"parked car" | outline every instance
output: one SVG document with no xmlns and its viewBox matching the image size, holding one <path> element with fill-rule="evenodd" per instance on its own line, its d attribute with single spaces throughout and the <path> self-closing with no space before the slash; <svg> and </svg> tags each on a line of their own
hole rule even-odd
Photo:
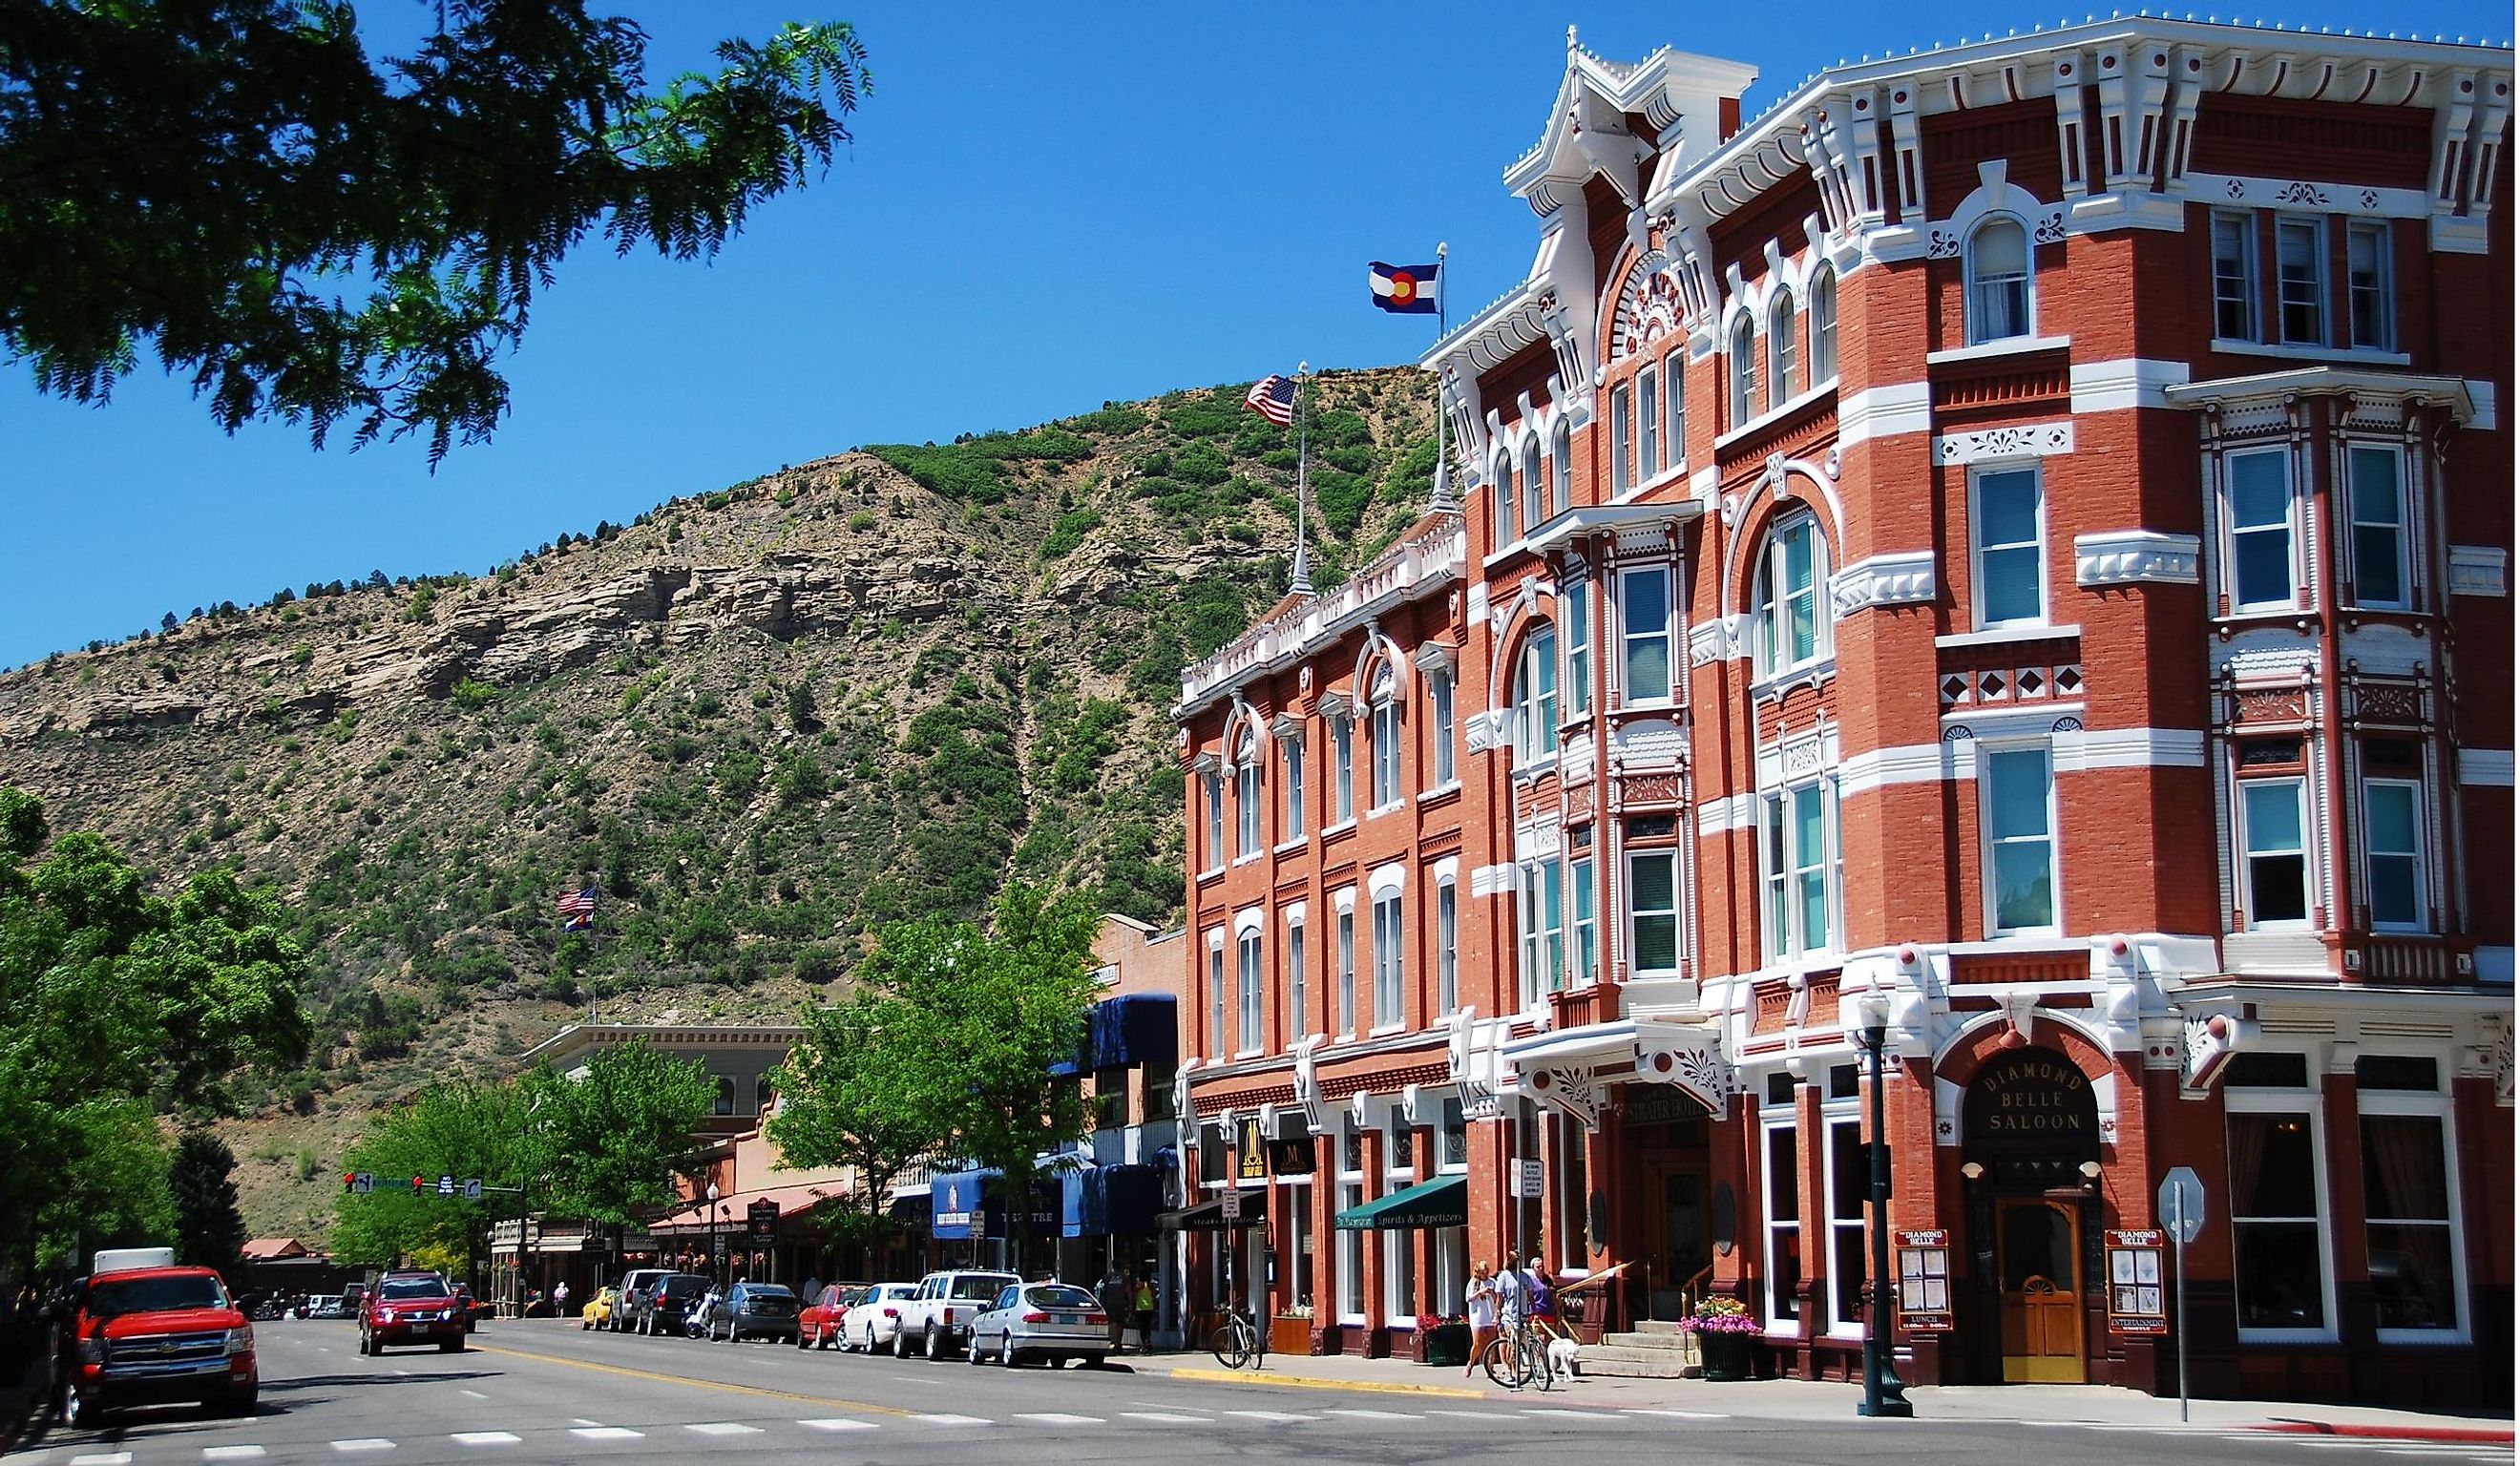
<svg viewBox="0 0 2520 1466">
<path fill-rule="evenodd" d="M 608 1326 L 615 1333 L 636 1329 L 642 1296 L 673 1271 L 666 1268 L 639 1268 L 629 1270 L 615 1290 L 615 1302 Z"/>
<path fill-rule="evenodd" d="M 996 1271 L 948 1270 L 927 1273 L 912 1296 L 900 1304 L 900 1322 L 893 1340 L 893 1352 L 897 1357 L 907 1357 L 915 1349 L 932 1359 L 940 1359 L 957 1351 L 969 1330 L 971 1320 L 1007 1287 L 1021 1280 L 1012 1274 Z"/>
<path fill-rule="evenodd" d="M 312 1296 L 307 1302 L 305 1316 L 309 1318 L 327 1318 L 339 1319 L 353 1316 L 347 1295 L 325 1294 Z"/>
<path fill-rule="evenodd" d="M 590 1331 L 600 1327 L 609 1328 L 616 1293 L 611 1285 L 604 1285 L 585 1303 L 580 1311 L 582 1331 Z"/>
<path fill-rule="evenodd" d="M 868 1291 L 864 1286 L 834 1283 L 825 1285 L 813 1299 L 807 1301 L 799 1312 L 797 1342 L 799 1348 L 829 1349 L 837 1341 L 845 1347 L 843 1320 L 848 1311 Z"/>
<path fill-rule="evenodd" d="M 799 1304 L 792 1290 L 782 1284 L 746 1281 L 737 1283 L 728 1293 L 717 1298 L 702 1320 L 703 1335 L 714 1343 L 722 1329 L 730 1344 L 747 1336 L 792 1342 L 799 1334 Z"/>
<path fill-rule="evenodd" d="M 635 1332 L 651 1336 L 673 1336 L 682 1334 L 691 1310 L 710 1288 L 710 1279 L 700 1274 L 675 1272 L 666 1274 L 636 1295 Z"/>
<path fill-rule="evenodd" d="M 360 1313 L 360 1353 L 380 1355 L 387 1346 L 433 1344 L 442 1352 L 462 1352 L 466 1347 L 469 1306 L 440 1274 L 432 1271 L 394 1271 L 384 1273 L 364 1302 Z"/>
<path fill-rule="evenodd" d="M 1109 1347 L 1108 1315 L 1090 1292 L 1071 1284 L 1049 1282 L 1008 1286 L 972 1323 L 966 1358 L 975 1366 L 987 1358 L 1012 1369 L 1029 1357 L 1041 1358 L 1057 1368 L 1071 1358 L 1082 1358 L 1088 1367 L 1101 1367 Z"/>
<path fill-rule="evenodd" d="M 250 1413 L 257 1399 L 258 1375 L 253 1329 L 213 1268 L 173 1266 L 172 1248 L 100 1251 L 92 1274 L 75 1287 L 62 1406 L 64 1423 L 73 1428 L 90 1425 L 107 1410 L 136 1404 L 191 1400 L 218 1413 Z"/>
<path fill-rule="evenodd" d="M 860 1350 L 869 1355 L 891 1346 L 898 1331 L 902 1308 L 919 1291 L 919 1284 L 898 1282 L 872 1285 L 843 1314 L 840 1326 L 840 1346 L 843 1352 Z"/>
</svg>

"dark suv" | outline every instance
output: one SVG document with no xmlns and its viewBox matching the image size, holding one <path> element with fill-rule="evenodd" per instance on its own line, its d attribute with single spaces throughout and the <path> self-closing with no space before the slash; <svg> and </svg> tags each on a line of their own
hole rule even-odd
<svg viewBox="0 0 2520 1466">
<path fill-rule="evenodd" d="M 678 1272 L 668 1274 L 638 1293 L 635 1305 L 636 1311 L 635 1330 L 643 1336 L 682 1336 L 687 1316 L 710 1287 L 710 1280 L 703 1275 Z"/>
</svg>

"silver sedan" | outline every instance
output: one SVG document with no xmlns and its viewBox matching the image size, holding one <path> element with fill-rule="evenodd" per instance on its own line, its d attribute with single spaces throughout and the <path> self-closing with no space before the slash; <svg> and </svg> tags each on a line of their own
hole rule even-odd
<svg viewBox="0 0 2520 1466">
<path fill-rule="evenodd" d="M 1048 1282 L 1008 1286 L 973 1322 L 968 1358 L 974 1366 L 991 1357 L 1006 1367 L 1014 1368 L 1027 1357 L 1041 1358 L 1057 1368 L 1071 1358 L 1082 1358 L 1088 1367 L 1100 1367 L 1109 1350 L 1108 1317 L 1093 1295 L 1075 1285 Z"/>
</svg>

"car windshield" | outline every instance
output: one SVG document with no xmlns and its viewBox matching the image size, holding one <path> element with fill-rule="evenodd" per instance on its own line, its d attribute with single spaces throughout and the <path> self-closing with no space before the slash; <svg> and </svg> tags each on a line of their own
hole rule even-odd
<svg viewBox="0 0 2520 1466">
<path fill-rule="evenodd" d="M 742 1286 L 742 1291 L 749 1297 L 760 1299 L 792 1299 L 793 1295 L 786 1285 L 772 1284 L 751 1284 Z"/>
<path fill-rule="evenodd" d="M 112 1317 L 127 1313 L 193 1309 L 211 1309 L 227 1307 L 227 1295 L 216 1276 L 204 1274 L 176 1274 L 103 1281 L 91 1284 L 88 1311 L 98 1317 Z"/>
<path fill-rule="evenodd" d="M 668 1296 L 677 1298 L 701 1293 L 709 1288 L 709 1280 L 701 1276 L 685 1274 L 668 1277 L 660 1286 L 660 1291 Z"/>
<path fill-rule="evenodd" d="M 388 1302 L 442 1298 L 448 1296 L 446 1288 L 436 1280 L 425 1279 L 387 1280 L 382 1284 L 378 1296 L 381 1302 Z"/>
<path fill-rule="evenodd" d="M 1094 1298 L 1082 1288 L 1063 1284 L 1037 1285 L 1027 1292 L 1026 1299 L 1033 1307 L 1053 1309 L 1092 1309 L 1098 1307 Z"/>
<path fill-rule="evenodd" d="M 993 1301 L 1007 1285 L 1017 1280 L 1010 1276 L 994 1274 L 972 1274 L 958 1277 L 953 1281 L 948 1297 L 960 1301 Z"/>
</svg>

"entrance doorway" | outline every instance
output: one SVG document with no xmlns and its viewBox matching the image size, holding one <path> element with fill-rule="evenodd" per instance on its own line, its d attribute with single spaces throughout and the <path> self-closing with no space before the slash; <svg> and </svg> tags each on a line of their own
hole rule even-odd
<svg viewBox="0 0 2520 1466">
<path fill-rule="evenodd" d="M 1712 1263 L 1707 1217 L 1708 1176 L 1703 1165 L 1647 1164 L 1641 1168 L 1642 1190 L 1637 1200 L 1637 1232 L 1641 1245 L 1648 1317 L 1676 1321 L 1688 1312 L 1687 1292 Z"/>
<path fill-rule="evenodd" d="M 2003 1380 L 2007 1383 L 2086 1383 L 2082 1332 L 2081 1228 L 2078 1209 L 2071 1204 L 2043 1199 L 2002 1201 L 1997 1205 Z"/>
</svg>

